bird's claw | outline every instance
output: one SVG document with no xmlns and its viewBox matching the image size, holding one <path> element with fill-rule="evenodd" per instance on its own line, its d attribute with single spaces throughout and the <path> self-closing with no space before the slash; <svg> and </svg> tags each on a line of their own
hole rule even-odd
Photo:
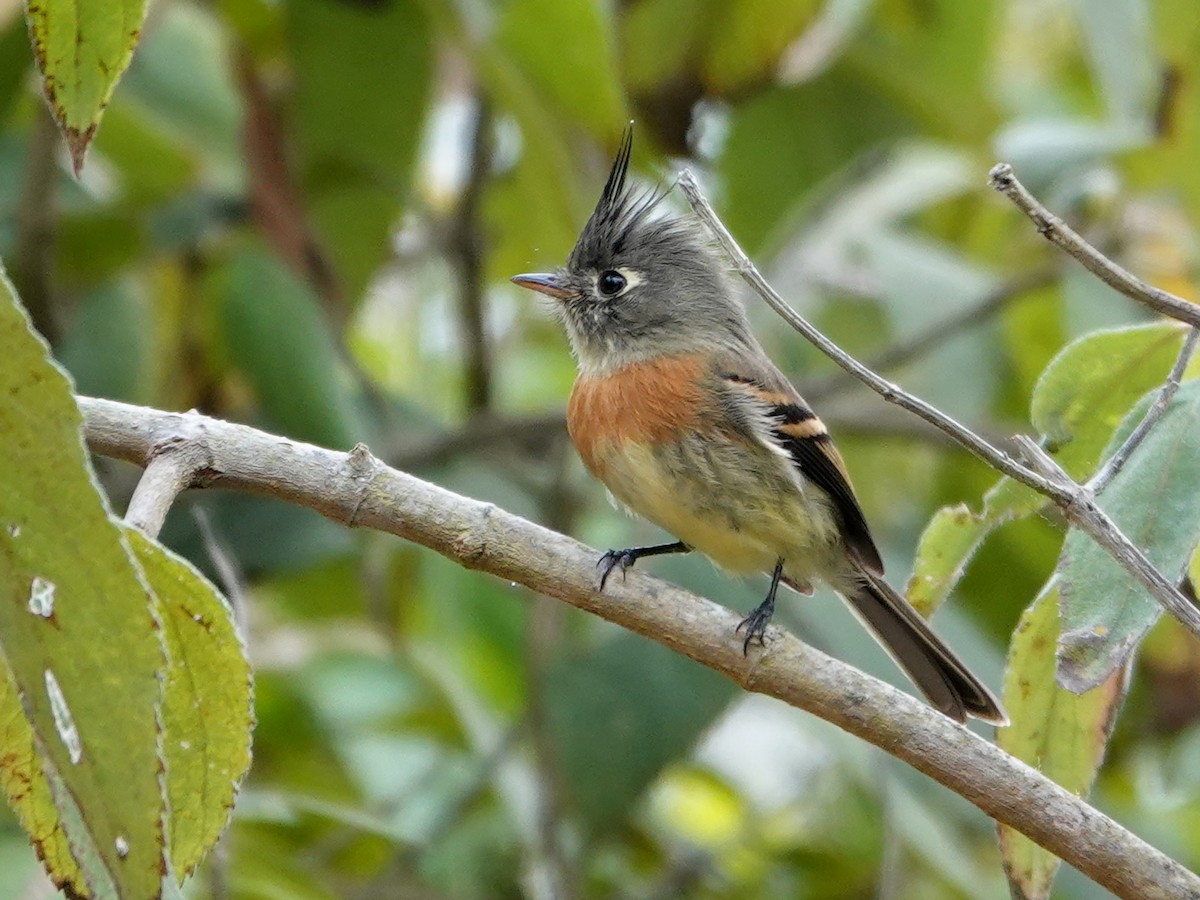
<svg viewBox="0 0 1200 900">
<path fill-rule="evenodd" d="M 615 568 L 620 567 L 623 580 L 627 570 L 637 561 L 637 554 L 631 549 L 614 550 L 610 549 L 601 556 L 596 565 L 601 570 L 600 585 L 600 592 L 604 590 L 608 577 Z"/>
<path fill-rule="evenodd" d="M 748 649 L 751 643 L 757 641 L 760 647 L 765 646 L 765 631 L 770 620 L 772 611 L 760 607 L 755 609 L 739 623 L 735 630 L 735 634 L 740 633 L 745 628 L 746 634 L 743 644 L 743 655 L 748 657 Z"/>
</svg>

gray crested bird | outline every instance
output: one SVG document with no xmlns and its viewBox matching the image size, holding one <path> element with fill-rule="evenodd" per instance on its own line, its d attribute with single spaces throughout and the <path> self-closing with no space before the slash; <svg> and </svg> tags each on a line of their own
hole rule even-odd
<svg viewBox="0 0 1200 900">
<path fill-rule="evenodd" d="M 568 428 L 584 463 L 620 504 L 678 538 L 674 543 L 607 551 L 599 560 L 601 591 L 614 568 L 623 571 L 643 557 L 696 550 L 730 572 L 771 574 L 768 596 L 737 627 L 745 632 L 743 652 L 755 641 L 762 645 L 780 582 L 807 594 L 821 580 L 838 592 L 934 707 L 961 723 L 970 716 L 1001 725 L 1008 721 L 999 703 L 900 594 L 883 580 L 883 565 L 842 460 L 823 423 L 760 347 L 723 264 L 694 219 L 652 215 L 663 194 L 635 191 L 627 182 L 633 131 L 628 128 L 601 195 L 564 267 L 553 273 L 515 275 L 512 282 L 551 297 L 580 368 L 568 405 Z"/>
</svg>

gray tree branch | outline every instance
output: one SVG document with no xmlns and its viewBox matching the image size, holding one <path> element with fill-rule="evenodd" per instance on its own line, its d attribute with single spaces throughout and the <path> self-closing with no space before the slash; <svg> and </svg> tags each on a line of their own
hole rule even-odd
<svg viewBox="0 0 1200 900">
<path fill-rule="evenodd" d="M 386 531 L 431 549 L 467 567 L 526 585 L 647 637 L 726 676 L 745 689 L 769 695 L 814 714 L 879 747 L 953 790 L 994 818 L 1017 829 L 1116 894 L 1130 898 L 1200 898 L 1200 878 L 1039 773 L 914 698 L 808 646 L 775 627 L 765 649 L 745 657 L 734 631 L 739 614 L 634 570 L 624 579 L 614 579 L 603 594 L 595 590 L 595 550 L 491 505 L 468 499 L 381 464 L 361 445 L 349 453 L 334 452 L 192 413 L 175 414 L 92 398 L 79 398 L 92 451 L 144 465 L 167 445 L 196 443 L 206 463 L 195 472 L 193 486 L 229 488 L 277 498 L 308 507 L 346 525 Z"/>
</svg>

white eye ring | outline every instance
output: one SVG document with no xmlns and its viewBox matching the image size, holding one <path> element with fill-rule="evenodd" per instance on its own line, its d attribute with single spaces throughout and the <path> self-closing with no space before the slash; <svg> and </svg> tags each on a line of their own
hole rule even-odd
<svg viewBox="0 0 1200 900">
<path fill-rule="evenodd" d="M 597 293 L 601 296 L 611 299 L 619 297 L 632 288 L 642 283 L 642 278 L 637 272 L 624 268 L 604 269 L 598 273 L 594 281 Z"/>
</svg>

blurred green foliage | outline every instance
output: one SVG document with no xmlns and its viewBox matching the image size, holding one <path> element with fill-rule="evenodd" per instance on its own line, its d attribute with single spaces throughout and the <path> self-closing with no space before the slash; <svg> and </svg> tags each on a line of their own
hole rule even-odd
<svg viewBox="0 0 1200 900">
<path fill-rule="evenodd" d="M 218 415 L 345 450 L 362 440 L 387 461 L 605 547 L 655 542 L 661 535 L 612 511 L 569 449 L 560 417 L 575 367 L 547 310 L 504 281 L 511 273 L 559 265 L 589 212 L 626 119 L 636 119 L 638 177 L 667 183 L 683 162 L 698 169 L 721 215 L 790 302 L 865 360 L 906 342 L 925 341 L 922 351 L 886 373 L 985 434 L 1040 433 L 1074 476 L 1087 477 L 1122 420 L 1169 369 L 1180 335 L 1055 256 L 1026 221 L 985 187 L 987 167 L 1002 157 L 1058 212 L 1144 278 L 1187 297 L 1195 296 L 1200 25 L 1185 0 L 994 0 L 621 0 L 282 0 L 162 1 L 152 6 L 131 64 L 112 97 L 78 182 L 48 121 L 19 4 L 0 2 L 0 255 L 34 321 L 84 393 Z M 221 584 L 238 604 L 258 684 L 253 767 L 223 844 L 186 888 L 196 898 L 518 897 L 918 898 L 1007 896 L 993 826 L 978 811 L 878 752 L 785 706 L 738 694 L 708 670 L 581 614 L 380 535 L 351 533 L 306 511 L 247 496 L 187 496 L 173 510 L 163 538 Z M 1030 690 L 1007 745 L 1037 758 L 1050 731 L 1080 745 L 1046 762 L 1050 773 L 1082 791 L 1104 753 L 1108 713 L 1120 713 L 1092 794 L 1097 804 L 1186 864 L 1200 866 L 1200 643 L 1165 620 L 1154 624 L 1133 667 L 1130 694 L 1070 696 L 1051 681 L 1057 624 L 1043 600 L 1008 650 L 1022 612 L 1050 592 L 1065 532 L 1039 502 L 855 385 L 750 300 L 765 346 L 818 404 L 842 447 L 893 577 L 940 611 L 936 626 L 990 684 Z M 902 684 L 886 657 L 835 600 L 825 594 L 783 605 L 781 623 L 852 663 Z M 756 603 L 764 585 L 728 580 L 699 559 L 663 559 L 652 570 L 742 610 Z M 20 896 L 40 875 L 26 836 L 6 811 L 0 814 L 0 896 Z M 1050 888 L 1054 865 L 1026 854 L 1009 860 L 1032 897 Z M 100 463 L 103 486 L 120 512 L 136 479 L 129 467 Z M 1182 407 L 1147 467 L 1194 438 Z M 1170 526 L 1192 520 L 1194 484 L 1173 481 Z M 490 380 L 489 406 L 468 416 L 470 370 Z M 1054 896 L 1092 899 L 1099 889 L 1064 871 Z M 1113 494 L 1153 518 L 1135 471 Z"/>
</svg>

